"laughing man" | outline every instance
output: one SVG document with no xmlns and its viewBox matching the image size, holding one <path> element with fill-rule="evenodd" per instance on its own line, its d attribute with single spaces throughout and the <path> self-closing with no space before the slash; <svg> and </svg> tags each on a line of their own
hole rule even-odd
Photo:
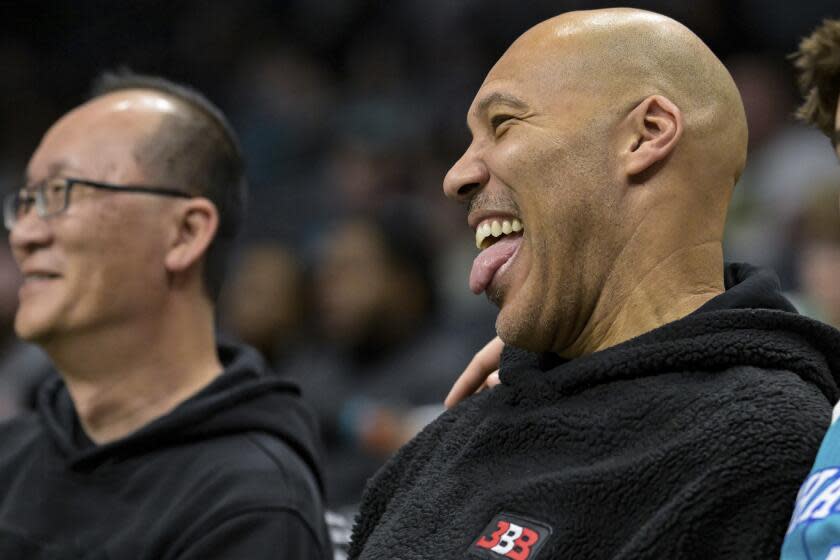
<svg viewBox="0 0 840 560">
<path fill-rule="evenodd" d="M 678 22 L 646 11 L 616 9 L 568 13 L 539 24 L 517 39 L 487 75 L 467 115 L 474 140 L 444 179 L 445 195 L 468 206 L 468 220 L 480 249 L 469 278 L 472 291 L 485 294 L 500 307 L 496 331 L 508 346 L 501 363 L 501 385 L 467 399 L 437 419 L 376 475 L 365 493 L 350 552 L 352 558 L 625 559 L 660 558 L 768 558 L 777 557 L 798 486 L 808 470 L 838 394 L 840 337 L 833 329 L 798 315 L 781 294 L 774 275 L 745 265 L 723 266 L 721 242 L 729 197 L 745 162 L 747 133 L 742 102 L 729 73 L 701 40 Z"/>
</svg>

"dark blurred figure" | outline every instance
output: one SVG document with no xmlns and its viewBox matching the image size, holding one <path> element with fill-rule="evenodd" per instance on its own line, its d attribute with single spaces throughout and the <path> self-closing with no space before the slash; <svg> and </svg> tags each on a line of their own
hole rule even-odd
<svg viewBox="0 0 840 560">
<path fill-rule="evenodd" d="M 416 216 L 403 209 L 386 209 L 371 217 L 358 216 L 341 222 L 322 239 L 322 252 L 315 266 L 315 297 L 323 342 L 296 360 L 289 370 L 302 386 L 305 398 L 317 407 L 327 448 L 327 481 L 329 505 L 338 508 L 352 506 L 359 500 L 364 484 L 385 459 L 442 410 L 441 403 L 451 382 L 474 349 L 462 337 L 450 336 L 438 322 L 437 295 L 433 272 L 433 253 L 429 245 L 428 233 Z"/>
<path fill-rule="evenodd" d="M 241 57 L 231 86 L 234 109 L 233 120 L 242 131 L 243 148 L 248 157 L 252 188 L 249 203 L 249 220 L 245 226 L 247 235 L 255 239 L 280 239 L 292 245 L 304 244 L 317 231 L 327 211 L 328 201 L 323 186 L 322 158 L 325 151 L 325 139 L 332 136 L 327 127 L 333 109 L 336 105 L 334 78 L 322 62 L 305 50 L 271 41 L 254 46 Z"/>
<path fill-rule="evenodd" d="M 35 345 L 19 340 L 14 331 L 14 319 L 18 301 L 17 292 L 21 283 L 21 278 L 13 259 L 9 246 L 5 240 L 0 245 L 0 420 L 8 419 L 25 410 L 33 408 L 36 388 L 54 369 L 45 353 Z"/>
<path fill-rule="evenodd" d="M 278 243 L 264 242 L 251 245 L 244 249 L 242 256 L 223 297 L 222 316 L 226 327 L 236 336 L 262 353 L 275 368 L 282 367 L 286 359 L 296 351 L 303 337 L 306 305 L 302 264 L 294 253 Z"/>
</svg>

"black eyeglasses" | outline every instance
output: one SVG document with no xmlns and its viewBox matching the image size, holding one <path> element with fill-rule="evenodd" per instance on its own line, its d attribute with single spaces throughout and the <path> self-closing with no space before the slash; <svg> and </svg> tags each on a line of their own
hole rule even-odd
<svg viewBox="0 0 840 560">
<path fill-rule="evenodd" d="M 180 190 L 161 187 L 137 185 L 118 185 L 76 178 L 62 177 L 56 177 L 6 195 L 3 205 L 5 227 L 11 231 L 20 218 L 26 215 L 30 209 L 34 205 L 39 216 L 43 218 L 62 213 L 69 207 L 71 191 L 74 185 L 81 185 L 109 191 L 147 194 L 186 198 L 193 198 L 197 196 Z"/>
</svg>

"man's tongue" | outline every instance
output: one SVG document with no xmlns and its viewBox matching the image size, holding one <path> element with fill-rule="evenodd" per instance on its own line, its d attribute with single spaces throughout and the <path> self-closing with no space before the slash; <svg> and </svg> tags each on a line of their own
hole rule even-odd
<svg viewBox="0 0 840 560">
<path fill-rule="evenodd" d="M 481 251 L 474 261 L 470 275 L 469 282 L 470 289 L 473 293 L 478 294 L 482 293 L 490 283 L 498 270 L 507 262 L 511 259 L 522 241 L 522 235 L 517 235 L 513 236 L 507 236 L 502 238 L 491 246 Z"/>
</svg>

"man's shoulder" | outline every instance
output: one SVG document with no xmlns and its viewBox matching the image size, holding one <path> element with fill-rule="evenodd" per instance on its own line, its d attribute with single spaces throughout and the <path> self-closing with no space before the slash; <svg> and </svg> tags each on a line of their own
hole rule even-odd
<svg viewBox="0 0 840 560">
<path fill-rule="evenodd" d="M 236 481 L 236 488 L 242 492 L 251 493 L 261 501 L 282 496 L 285 500 L 305 499 L 318 487 L 312 468 L 294 444 L 274 434 L 260 431 L 249 431 L 193 442 L 182 449 L 180 454 L 202 473 L 205 482 L 211 482 L 222 485 Z"/>
<path fill-rule="evenodd" d="M 641 419 L 637 429 L 651 433 L 655 431 L 667 438 L 692 438 L 712 450 L 718 449 L 727 453 L 736 448 L 753 448 L 768 460 L 773 453 L 785 449 L 798 450 L 790 456 L 797 465 L 810 463 L 830 420 L 832 404 L 819 387 L 796 372 L 781 368 L 750 366 L 735 366 L 725 369 L 698 370 L 667 373 L 638 380 L 635 386 L 626 387 L 617 404 L 625 414 Z"/>
<path fill-rule="evenodd" d="M 8 456 L 10 450 L 23 446 L 43 436 L 44 432 L 42 421 L 36 413 L 27 411 L 0 423 L 0 445 L 2 445 L 4 450 L 4 455 Z"/>
<path fill-rule="evenodd" d="M 714 461 L 726 462 L 746 454 L 765 464 L 783 459 L 798 471 L 810 465 L 830 420 L 831 405 L 818 388 L 790 371 L 749 367 L 736 367 L 720 371 L 675 372 L 594 386 L 575 395 L 559 395 L 557 399 L 529 399 L 503 385 L 472 398 L 438 418 L 393 458 L 377 478 L 413 482 L 454 462 L 518 456 L 523 453 L 550 463 L 566 464 L 577 456 L 584 465 L 599 458 L 621 456 L 630 461 L 676 449 L 685 468 L 691 468 L 692 454 L 681 454 L 691 448 L 704 448 L 704 466 Z"/>
<path fill-rule="evenodd" d="M 720 390 L 709 394 L 707 398 L 720 403 L 725 407 L 729 415 L 744 416 L 778 425 L 785 432 L 818 429 L 824 433 L 830 420 L 832 405 L 829 399 L 816 384 L 797 373 L 785 369 L 750 366 L 740 366 L 725 370 L 716 375 L 720 380 L 711 379 L 711 383 L 719 386 Z"/>
<path fill-rule="evenodd" d="M 209 531 L 243 517 L 275 520 L 291 516 L 308 529 L 306 534 L 321 535 L 323 522 L 323 500 L 318 480 L 312 469 L 290 443 L 271 433 L 255 431 L 238 433 L 190 443 L 177 449 L 156 453 L 154 458 L 139 456 L 134 460 L 139 465 L 148 459 L 156 464 L 152 494 L 164 491 L 171 497 L 177 494 L 179 507 L 173 511 L 176 525 L 187 527 L 193 536 Z M 150 496 L 153 502 L 161 496 Z"/>
</svg>

